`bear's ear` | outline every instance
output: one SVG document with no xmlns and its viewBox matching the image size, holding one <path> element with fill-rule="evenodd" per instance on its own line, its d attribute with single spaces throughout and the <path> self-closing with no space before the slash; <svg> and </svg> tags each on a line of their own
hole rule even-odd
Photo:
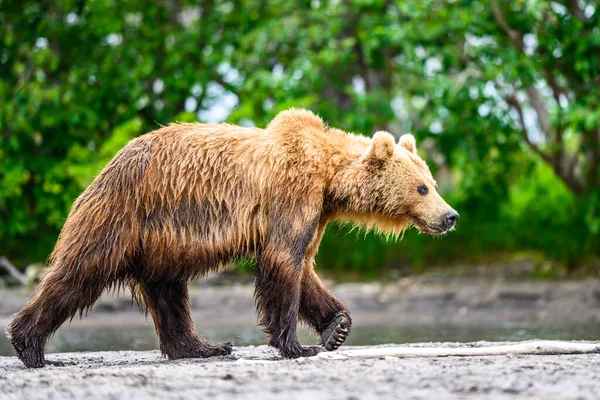
<svg viewBox="0 0 600 400">
<path fill-rule="evenodd" d="M 399 144 L 403 147 L 410 152 L 415 154 L 417 153 L 416 142 L 415 138 L 412 134 L 408 133 L 401 136 L 399 140 Z"/>
<path fill-rule="evenodd" d="M 368 151 L 368 158 L 380 160 L 384 160 L 390 158 L 394 153 L 394 148 L 395 144 L 393 136 L 389 133 L 384 131 L 379 131 L 374 134 L 371 145 Z"/>
</svg>

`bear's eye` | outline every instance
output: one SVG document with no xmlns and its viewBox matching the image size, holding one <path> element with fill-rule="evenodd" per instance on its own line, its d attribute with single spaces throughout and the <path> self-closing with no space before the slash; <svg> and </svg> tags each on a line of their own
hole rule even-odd
<svg viewBox="0 0 600 400">
<path fill-rule="evenodd" d="M 424 195 L 428 194 L 428 187 L 426 185 L 422 184 L 417 187 L 417 191 L 422 195 Z"/>
</svg>

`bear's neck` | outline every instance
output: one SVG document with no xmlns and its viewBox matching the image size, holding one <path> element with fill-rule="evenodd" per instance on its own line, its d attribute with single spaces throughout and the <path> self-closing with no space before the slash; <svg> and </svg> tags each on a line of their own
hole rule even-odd
<svg viewBox="0 0 600 400">
<path fill-rule="evenodd" d="M 357 207 L 353 198 L 356 193 L 359 177 L 354 175 L 359 171 L 353 166 L 369 147 L 370 139 L 364 137 L 346 133 L 332 128 L 329 132 L 328 138 L 333 140 L 333 143 L 322 147 L 323 155 L 322 154 L 323 164 L 327 174 L 326 191 L 324 201 L 324 214 L 333 218 L 337 215 L 356 212 L 360 211 Z"/>
</svg>

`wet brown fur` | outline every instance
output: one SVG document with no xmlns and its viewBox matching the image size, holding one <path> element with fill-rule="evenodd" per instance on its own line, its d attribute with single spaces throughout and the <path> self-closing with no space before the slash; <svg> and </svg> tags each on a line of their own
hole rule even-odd
<svg viewBox="0 0 600 400">
<path fill-rule="evenodd" d="M 230 125 L 174 124 L 134 139 L 121 150 L 75 202 L 51 256 L 48 269 L 30 302 L 11 321 L 7 333 L 19 356 L 29 368 L 45 365 L 43 349 L 47 340 L 65 320 L 87 311 L 105 289 L 128 285 L 137 300 L 153 317 L 162 352 L 172 359 L 230 354 L 231 344 L 208 344 L 196 334 L 188 307 L 187 282 L 194 277 L 216 270 L 225 263 L 244 257 L 256 257 L 256 301 L 261 323 L 270 337 L 270 343 L 285 357 L 313 356 L 319 350 L 300 346 L 296 336 L 296 322 L 300 319 L 321 333 L 340 311 L 349 316 L 348 310 L 324 287 L 312 267 L 326 224 L 334 220 L 352 221 L 357 225 L 398 235 L 411 223 L 428 232 L 422 222 L 435 221 L 450 208 L 434 191 L 435 183 L 425 164 L 417 155 L 412 136 L 404 136 L 397 145 L 388 133 L 378 133 L 371 139 L 327 127 L 320 118 L 306 110 L 289 110 L 278 115 L 264 130 Z M 420 183 L 426 183 L 432 190 L 427 200 L 413 189 Z"/>
</svg>

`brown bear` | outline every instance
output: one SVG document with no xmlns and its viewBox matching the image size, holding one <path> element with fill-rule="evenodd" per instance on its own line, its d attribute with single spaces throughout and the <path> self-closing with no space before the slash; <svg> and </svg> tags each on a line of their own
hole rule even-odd
<svg viewBox="0 0 600 400">
<path fill-rule="evenodd" d="M 277 349 L 283 357 L 296 358 L 338 348 L 350 334 L 351 320 L 348 309 L 325 288 L 314 270 L 314 258 L 327 223 L 331 221 L 346 221 L 390 234 L 399 234 L 412 225 L 429 234 L 442 234 L 453 228 L 459 216 L 436 192 L 437 185 L 424 161 L 417 154 L 413 135 L 403 135 L 397 144 L 391 134 L 377 131 L 372 139 L 328 127 L 319 117 L 307 110 L 293 109 L 281 113 L 264 129 L 239 127 L 227 124 L 178 123 L 131 140 L 75 201 L 50 258 L 49 267 L 30 302 L 11 321 L 6 332 L 18 355 L 27 367 L 43 367 L 45 342 L 66 320 L 89 310 L 105 289 L 128 285 L 139 305 L 152 315 L 163 353 L 171 359 L 205 357 L 231 354 L 232 343 L 210 344 L 196 334 L 188 305 L 187 281 L 239 258 L 255 257 L 255 297 L 261 325 L 270 337 L 269 344 Z M 298 318 L 318 332 L 323 347 L 301 347 L 296 334 Z"/>
</svg>

